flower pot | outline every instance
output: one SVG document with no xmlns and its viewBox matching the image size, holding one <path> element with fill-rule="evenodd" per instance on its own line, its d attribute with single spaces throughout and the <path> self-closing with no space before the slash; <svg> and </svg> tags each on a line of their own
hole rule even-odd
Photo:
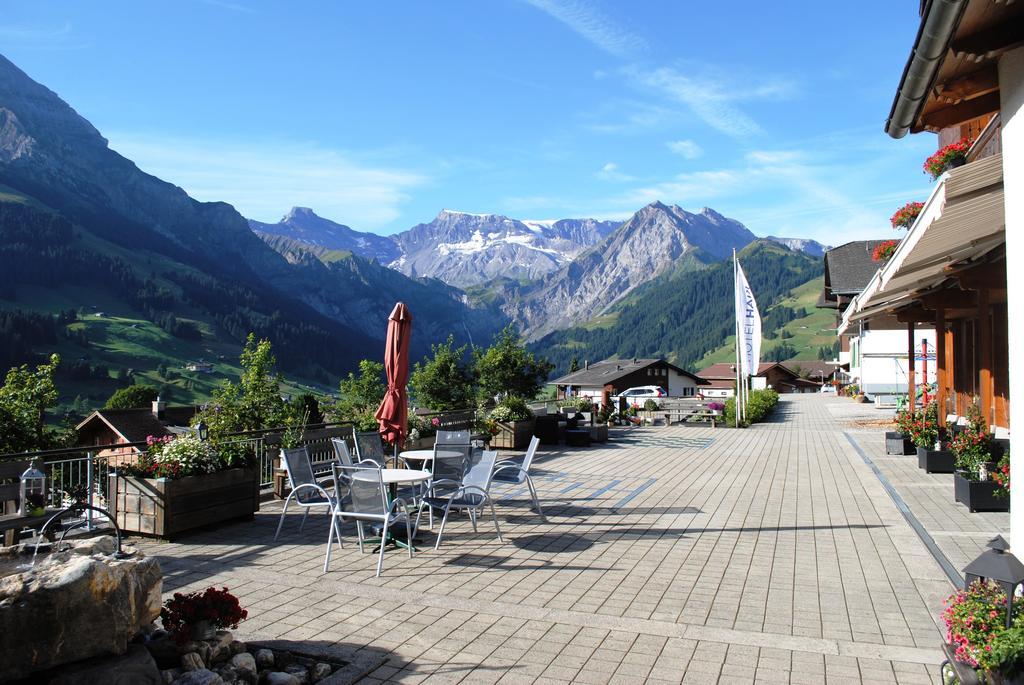
<svg viewBox="0 0 1024 685">
<path fill-rule="evenodd" d="M 498 429 L 498 433 L 492 437 L 491 442 L 492 448 L 512 449 L 523 449 L 528 445 L 534 432 L 534 419 L 530 419 L 526 421 L 502 422 L 497 423 Z"/>
<path fill-rule="evenodd" d="M 980 672 L 969 665 L 956 659 L 955 653 L 953 647 L 948 644 L 943 644 L 943 650 L 947 659 L 942 671 L 947 667 L 952 670 L 961 685 L 980 685 L 982 682 Z M 945 673 L 943 673 L 943 682 L 951 682 L 945 679 Z"/>
<path fill-rule="evenodd" d="M 888 431 L 885 433 L 886 447 L 886 454 L 891 455 L 905 455 L 914 454 L 914 446 L 911 440 L 904 434 L 898 431 Z"/>
<path fill-rule="evenodd" d="M 997 483 L 993 481 L 973 481 L 966 478 L 962 471 L 954 473 L 954 490 L 955 500 L 965 505 L 972 513 L 978 511 L 990 511 L 1005 512 L 1009 510 L 1009 498 L 1005 496 L 999 496 L 995 493 L 1000 489 Z"/>
<path fill-rule="evenodd" d="M 954 456 L 951 452 L 944 450 L 930 450 L 926 448 L 916 447 L 916 451 L 919 467 L 927 473 L 954 473 L 955 469 L 955 460 Z"/>
</svg>

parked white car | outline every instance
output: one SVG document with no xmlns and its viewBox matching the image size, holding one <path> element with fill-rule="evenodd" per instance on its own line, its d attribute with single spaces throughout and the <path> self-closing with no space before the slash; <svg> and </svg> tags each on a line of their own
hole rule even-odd
<svg viewBox="0 0 1024 685">
<path fill-rule="evenodd" d="M 821 394 L 832 395 L 837 395 L 837 390 L 835 386 L 830 383 L 826 383 L 821 386 L 820 391 Z"/>
<path fill-rule="evenodd" d="M 655 400 L 661 406 L 661 399 L 667 397 L 668 393 L 661 386 L 639 386 L 628 389 L 622 393 L 613 397 L 613 401 L 617 403 L 620 398 L 624 399 L 630 405 L 637 404 L 642 407 L 645 401 L 649 399 Z"/>
</svg>

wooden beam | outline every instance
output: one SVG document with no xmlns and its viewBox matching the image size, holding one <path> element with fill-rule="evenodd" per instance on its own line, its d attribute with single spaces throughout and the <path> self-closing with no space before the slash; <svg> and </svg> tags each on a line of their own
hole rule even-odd
<svg viewBox="0 0 1024 685">
<path fill-rule="evenodd" d="M 908 307 L 895 312 L 896 320 L 901 323 L 914 323 L 931 321 L 934 315 L 933 311 L 919 307 Z"/>
<path fill-rule="evenodd" d="M 994 390 L 992 370 L 993 353 L 989 295 L 988 290 L 981 290 L 978 295 L 978 331 L 980 359 L 979 368 L 979 387 L 981 398 L 981 409 L 987 425 L 992 425 L 994 421 L 993 409 L 994 405 Z"/>
<path fill-rule="evenodd" d="M 999 111 L 1000 107 L 1000 100 L 999 91 L 994 91 L 972 99 L 962 101 L 958 104 L 930 110 L 923 113 L 916 124 L 912 128 L 912 132 L 931 131 L 937 131 L 952 126 L 958 125 L 977 117 Z"/>
<path fill-rule="evenodd" d="M 952 290 L 944 290 L 921 296 L 919 300 L 922 306 L 927 309 L 935 309 L 940 306 L 944 308 L 953 308 L 974 307 L 977 303 L 977 295 L 974 291 Z"/>
<path fill-rule="evenodd" d="M 935 88 L 937 100 L 949 104 L 958 104 L 965 100 L 998 90 L 999 86 L 997 67 L 995 63 L 991 63 L 971 73 L 957 77 L 941 83 L 937 83 Z"/>
<path fill-rule="evenodd" d="M 988 268 L 982 271 L 970 271 L 955 275 L 954 277 L 958 282 L 961 289 L 973 291 L 983 290 L 1006 290 L 1007 284 L 1005 269 L 998 269 L 993 266 L 988 266 Z"/>
<path fill-rule="evenodd" d="M 1011 17 L 1003 17 L 1002 20 L 986 28 L 956 39 L 952 43 L 951 48 L 955 56 L 959 59 L 965 59 L 977 62 L 987 58 L 991 58 L 1016 47 L 1024 43 L 1024 34 L 1021 30 L 1019 22 Z"/>
</svg>

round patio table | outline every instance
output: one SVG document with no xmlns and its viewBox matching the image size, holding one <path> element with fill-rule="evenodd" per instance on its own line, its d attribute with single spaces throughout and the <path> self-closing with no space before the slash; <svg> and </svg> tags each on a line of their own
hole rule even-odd
<svg viewBox="0 0 1024 685">
<path fill-rule="evenodd" d="M 409 484 L 426 481 L 431 478 L 431 473 L 424 470 L 397 468 L 382 468 L 380 472 L 382 482 L 389 486 L 389 494 L 392 501 L 397 495 L 397 485 L 402 484 Z M 372 471 L 362 471 L 355 474 L 352 478 L 360 480 L 372 482 L 376 480 Z M 390 542 L 398 546 L 406 546 L 413 541 L 405 541 L 395 538 L 393 533 L 389 531 L 387 537 L 383 542 Z"/>
<path fill-rule="evenodd" d="M 420 462 L 425 466 L 427 462 L 433 461 L 435 453 L 443 458 L 457 458 L 463 454 L 460 452 L 440 449 L 436 451 L 432 449 L 420 449 L 401 452 L 399 456 L 407 461 L 413 461 Z"/>
</svg>

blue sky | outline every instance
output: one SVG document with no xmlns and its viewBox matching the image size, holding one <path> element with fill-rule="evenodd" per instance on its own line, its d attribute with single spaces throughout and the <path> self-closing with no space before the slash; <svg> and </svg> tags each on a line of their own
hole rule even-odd
<svg viewBox="0 0 1024 685">
<path fill-rule="evenodd" d="M 930 186 L 920 164 L 936 145 L 930 134 L 892 141 L 881 130 L 917 27 L 917 0 L 838 3 L 816 1 L 715 3 L 590 0 L 480 0 L 379 3 L 291 3 L 230 0 L 83 3 L 6 0 L 0 23 L 0 52 L 71 104 L 110 140 L 111 147 L 201 200 L 226 200 L 250 218 L 274 222 L 293 205 L 312 206 L 319 214 L 362 230 L 388 234 L 431 219 L 442 208 L 541 219 L 590 216 L 622 219 L 654 199 L 694 211 L 706 205 L 743 222 L 756 233 L 813 238 L 829 243 L 893 234 L 887 217 L 905 201 L 925 199 Z"/>
</svg>

